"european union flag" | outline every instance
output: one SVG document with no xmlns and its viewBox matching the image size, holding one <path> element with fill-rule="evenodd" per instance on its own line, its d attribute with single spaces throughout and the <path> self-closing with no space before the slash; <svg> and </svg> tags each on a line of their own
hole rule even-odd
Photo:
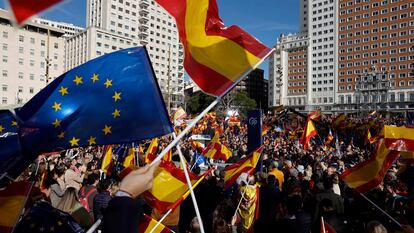
<svg viewBox="0 0 414 233">
<path fill-rule="evenodd" d="M 136 47 L 122 50 L 105 55 L 90 61 L 64 74 L 56 79 L 20 109 L 16 110 L 16 115 L 19 122 L 19 136 L 24 151 L 34 154 L 75 147 L 112 144 L 119 144 L 133 142 L 164 135 L 171 133 L 173 129 L 145 47 Z"/>
<path fill-rule="evenodd" d="M 16 119 L 13 115 L 9 110 L 0 110 L 0 172 L 0 176 L 7 172 L 9 176 L 15 177 L 19 175 L 7 170 L 11 167 L 15 167 L 17 171 L 25 167 L 29 164 L 26 159 L 21 152 L 21 148 L 18 133 L 18 123 Z"/>
</svg>

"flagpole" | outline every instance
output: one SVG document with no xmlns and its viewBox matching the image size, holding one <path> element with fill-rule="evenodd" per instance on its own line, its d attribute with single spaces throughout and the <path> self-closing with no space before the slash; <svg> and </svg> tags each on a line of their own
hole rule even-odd
<svg viewBox="0 0 414 233">
<path fill-rule="evenodd" d="M 325 233 L 326 233 L 325 225 L 323 217 L 321 217 L 322 227 L 322 232 Z"/>
<path fill-rule="evenodd" d="M 246 190 L 247 189 L 245 189 L 242 194 L 240 200 L 238 204 L 235 212 L 233 216 L 233 219 L 237 214 L 237 212 L 240 207 L 241 204 L 245 194 Z"/>
<path fill-rule="evenodd" d="M 161 224 L 169 214 L 172 214 L 170 213 L 174 210 L 173 209 L 169 209 L 166 213 L 167 214 L 164 214 L 160 220 L 158 220 L 154 227 L 151 229 L 149 233 L 153 233 Z"/>
<path fill-rule="evenodd" d="M 150 166 L 152 166 L 161 160 L 165 154 L 175 146 L 203 117 L 220 102 L 223 97 L 240 82 L 244 79 L 240 78 L 240 79 L 233 83 L 224 93 L 219 96 L 202 112 L 177 136 L 151 163 Z M 253 70 L 255 69 L 265 61 L 275 50 L 275 48 L 272 48 L 256 65 L 251 68 L 240 77 L 245 77 L 247 75 Z"/>
<path fill-rule="evenodd" d="M 181 150 L 181 148 L 179 144 L 177 144 L 177 148 L 180 159 L 180 162 L 183 168 L 183 169 L 187 183 L 191 196 L 194 207 L 199 224 L 201 233 L 205 233 L 201 216 L 198 206 L 198 205 L 194 192 L 190 178 L 188 172 L 188 170 L 184 161 L 185 160 Z M 174 131 L 173 136 L 173 138 L 177 138 L 177 136 Z"/>
<path fill-rule="evenodd" d="M 360 195 L 375 207 L 379 210 L 391 220 L 395 223 L 401 228 L 402 228 L 402 226 L 396 219 L 391 216 L 385 211 L 382 209 L 367 197 L 362 193 L 360 193 Z"/>
<path fill-rule="evenodd" d="M 89 229 L 86 233 L 92 233 L 98 228 L 102 221 L 101 219 L 98 219 Z"/>
</svg>

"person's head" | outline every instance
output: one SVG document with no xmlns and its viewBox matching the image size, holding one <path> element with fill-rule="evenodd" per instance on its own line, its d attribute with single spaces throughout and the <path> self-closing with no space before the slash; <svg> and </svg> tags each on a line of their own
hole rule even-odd
<svg viewBox="0 0 414 233">
<path fill-rule="evenodd" d="M 380 222 L 376 221 L 372 221 L 368 223 L 366 227 L 366 233 L 387 233 L 387 230 Z"/>
<path fill-rule="evenodd" d="M 200 223 L 199 225 L 198 218 L 196 217 L 194 217 L 191 222 L 190 225 L 190 233 L 199 233 L 201 232 L 200 227 Z"/>
<path fill-rule="evenodd" d="M 324 189 L 327 190 L 332 190 L 333 188 L 333 180 L 331 176 L 329 176 L 325 178 L 323 182 Z"/>
<path fill-rule="evenodd" d="M 87 185 L 92 185 L 96 186 L 98 183 L 99 179 L 99 175 L 95 173 L 92 173 L 88 175 L 87 180 Z"/>
<path fill-rule="evenodd" d="M 108 179 L 102 179 L 104 180 L 100 180 L 97 186 L 98 191 L 100 192 L 109 191 L 109 188 L 111 184 L 111 181 Z"/>
<path fill-rule="evenodd" d="M 70 213 L 72 212 L 76 204 L 77 203 L 79 202 L 78 198 L 77 191 L 76 189 L 72 187 L 68 187 L 64 193 L 61 199 L 56 208 L 60 210 L 65 212 Z"/>
</svg>

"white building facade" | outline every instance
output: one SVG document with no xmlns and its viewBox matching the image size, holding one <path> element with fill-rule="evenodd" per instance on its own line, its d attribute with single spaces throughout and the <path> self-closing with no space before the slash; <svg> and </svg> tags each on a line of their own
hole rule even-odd
<svg viewBox="0 0 414 233">
<path fill-rule="evenodd" d="M 179 42 L 178 32 L 173 18 L 162 8 L 152 0 L 87 0 L 87 30 L 67 40 L 66 71 L 89 60 L 110 52 L 139 45 L 145 45 L 148 50 L 160 88 L 163 94 L 166 104 L 169 102 L 172 110 L 177 108 L 183 104 L 184 100 L 184 83 L 183 50 Z"/>
<path fill-rule="evenodd" d="M 0 89 L 0 106 L 7 106 L 25 103 L 50 82 L 64 72 L 64 48 L 65 44 L 64 31 L 59 29 L 42 24 L 31 22 L 27 24 L 21 29 L 17 29 L 12 26 L 9 12 L 0 9 Z M 49 69 L 46 68 L 49 60 Z"/>
</svg>

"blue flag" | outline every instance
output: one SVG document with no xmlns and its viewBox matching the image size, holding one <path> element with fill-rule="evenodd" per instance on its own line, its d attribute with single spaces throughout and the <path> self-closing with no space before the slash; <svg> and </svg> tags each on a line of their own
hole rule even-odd
<svg viewBox="0 0 414 233">
<path fill-rule="evenodd" d="M 173 129 L 146 50 L 143 46 L 121 50 L 99 57 L 69 71 L 56 79 L 20 109 L 16 110 L 16 115 L 18 120 L 20 141 L 24 152 L 33 155 L 51 151 L 84 146 L 128 143 L 156 137 L 171 133 Z"/>
</svg>

